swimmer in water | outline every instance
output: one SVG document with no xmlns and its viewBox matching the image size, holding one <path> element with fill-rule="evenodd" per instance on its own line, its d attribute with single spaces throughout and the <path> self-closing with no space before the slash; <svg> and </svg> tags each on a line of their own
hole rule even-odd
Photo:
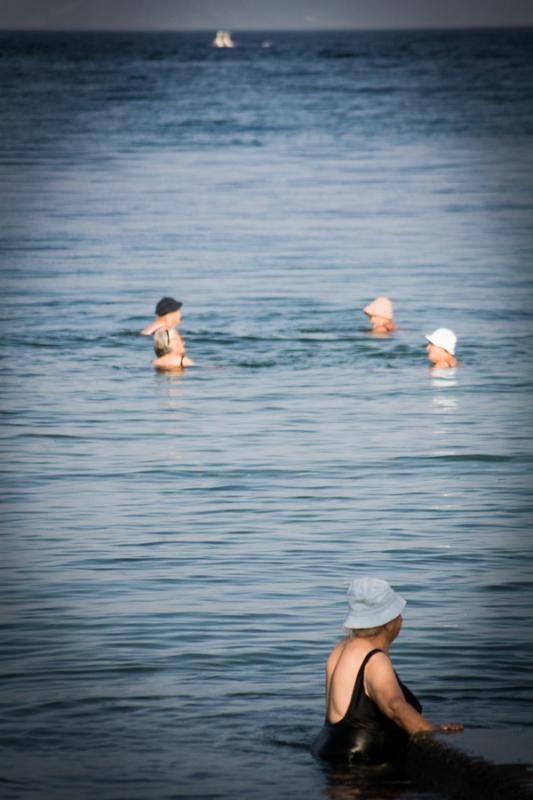
<svg viewBox="0 0 533 800">
<path fill-rule="evenodd" d="M 391 301 L 386 297 L 378 297 L 363 309 L 364 313 L 368 316 L 371 326 L 371 332 L 378 334 L 387 334 L 396 330 L 396 326 L 393 320 L 393 306 Z"/>
<path fill-rule="evenodd" d="M 400 632 L 402 625 L 402 612 L 407 602 L 384 580 L 365 577 L 352 580 L 348 592 L 349 612 L 344 622 L 346 636 L 333 649 L 327 660 L 326 669 L 326 713 L 324 726 L 312 744 L 313 755 L 331 762 L 369 765 L 386 764 L 400 766 L 404 763 L 409 735 L 426 731 L 460 731 L 464 727 L 457 723 L 435 725 L 422 715 L 421 705 L 416 697 L 398 678 L 389 655 L 389 649 Z"/>
<path fill-rule="evenodd" d="M 157 357 L 152 361 L 152 365 L 158 370 L 169 371 L 181 370 L 185 367 L 194 365 L 194 362 L 186 356 L 184 344 L 182 339 L 175 329 L 166 330 L 161 328 L 154 334 L 154 348 Z"/>
<path fill-rule="evenodd" d="M 457 338 L 453 331 L 446 328 L 438 328 L 433 333 L 426 335 L 427 343 L 426 348 L 427 356 L 433 367 L 438 368 L 452 368 L 457 366 L 457 360 L 455 357 L 455 351 Z"/>
<path fill-rule="evenodd" d="M 174 332 L 175 336 L 179 339 L 184 355 L 185 351 L 185 344 L 183 339 L 177 329 L 181 321 L 182 311 L 182 303 L 170 297 L 164 297 L 157 303 L 155 311 L 157 317 L 139 333 L 142 335 L 154 335 L 159 331 Z M 158 356 L 158 349 L 156 348 L 155 335 L 154 337 L 154 350 Z M 173 346 L 178 347 L 175 341 Z"/>
</svg>

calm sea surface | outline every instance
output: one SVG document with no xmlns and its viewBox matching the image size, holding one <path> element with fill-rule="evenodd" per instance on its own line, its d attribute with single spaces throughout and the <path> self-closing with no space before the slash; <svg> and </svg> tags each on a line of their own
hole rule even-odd
<svg viewBox="0 0 533 800">
<path fill-rule="evenodd" d="M 355 796 L 349 780 L 313 761 L 307 748 L 323 720 L 323 659 L 342 630 L 347 585 L 355 574 L 389 579 L 408 599 L 404 628 L 393 650 L 395 665 L 434 721 L 458 720 L 473 728 L 533 726 L 531 611 L 533 206 L 532 30 L 455 33 L 234 34 L 235 50 L 216 50 L 207 34 L 0 34 L 1 213 L 3 486 L 0 777 L 4 798 L 138 800 L 173 798 L 327 799 Z M 154 374 L 150 341 L 137 335 L 165 293 L 184 301 L 183 334 L 197 367 L 181 375 Z M 427 368 L 423 335 L 441 325 L 459 335 L 459 369 L 433 375 Z M 367 336 L 362 307 L 380 293 L 394 299 L 399 331 L 388 339 Z M 428 798 L 407 787 L 374 787 L 365 797 Z"/>
</svg>

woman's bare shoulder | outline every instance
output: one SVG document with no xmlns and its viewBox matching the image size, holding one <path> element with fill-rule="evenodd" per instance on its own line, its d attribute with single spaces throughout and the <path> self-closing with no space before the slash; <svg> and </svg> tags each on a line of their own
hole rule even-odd
<svg viewBox="0 0 533 800">
<path fill-rule="evenodd" d="M 328 670 L 333 669 L 338 661 L 346 646 L 347 640 L 344 638 L 338 642 L 330 653 L 327 659 L 326 665 Z"/>
<path fill-rule="evenodd" d="M 372 656 L 367 663 L 367 671 L 385 670 L 392 669 L 392 663 L 390 657 L 386 651 L 380 649 L 374 652 Z"/>
<path fill-rule="evenodd" d="M 380 650 L 374 654 L 367 663 L 365 670 L 365 683 L 372 684 L 380 683 L 383 681 L 392 681 L 395 683 L 397 681 L 393 665 L 389 656 L 386 652 Z"/>
<path fill-rule="evenodd" d="M 347 668 L 353 668 L 359 664 L 364 658 L 366 653 L 365 645 L 361 639 L 352 638 L 343 638 L 333 649 L 328 658 L 327 665 L 327 669 L 333 671 L 342 658 L 343 665 Z"/>
</svg>

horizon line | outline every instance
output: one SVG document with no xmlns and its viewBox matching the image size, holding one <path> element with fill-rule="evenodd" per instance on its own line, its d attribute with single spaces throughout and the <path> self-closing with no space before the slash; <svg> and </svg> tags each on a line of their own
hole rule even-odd
<svg viewBox="0 0 533 800">
<path fill-rule="evenodd" d="M 516 23 L 443 25 L 433 26 L 423 24 L 390 27 L 378 26 L 351 28 L 353 27 L 291 28 L 269 28 L 253 27 L 224 29 L 215 26 L 206 28 L 191 27 L 187 28 L 167 27 L 163 28 L 139 27 L 132 28 L 124 27 L 95 28 L 87 27 L 27 27 L 20 26 L 0 28 L 0 33 L 26 32 L 31 33 L 164 33 L 194 33 L 211 34 L 215 31 L 222 30 L 228 30 L 232 33 L 346 33 L 373 32 L 447 31 L 496 30 L 533 30 L 533 22 L 525 24 Z"/>
</svg>

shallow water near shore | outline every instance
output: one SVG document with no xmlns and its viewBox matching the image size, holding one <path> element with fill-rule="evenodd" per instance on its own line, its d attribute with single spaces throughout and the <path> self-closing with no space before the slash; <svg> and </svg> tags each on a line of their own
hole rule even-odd
<svg viewBox="0 0 533 800">
<path fill-rule="evenodd" d="M 356 797 L 352 780 L 313 761 L 308 746 L 323 721 L 323 661 L 342 629 L 347 584 L 355 574 L 384 576 L 408 599 L 403 630 L 392 651 L 396 668 L 434 721 L 458 720 L 475 729 L 533 725 L 531 671 L 532 270 L 533 109 L 530 97 L 532 31 L 460 33 L 241 34 L 233 51 L 214 50 L 210 34 L 1 34 L 1 195 L 3 491 L 1 668 L 0 777 L 6 798 L 295 798 Z M 183 334 L 197 367 L 175 375 L 154 374 L 150 341 L 137 335 L 164 293 L 184 301 Z M 458 333 L 458 369 L 431 373 L 425 361 L 424 335 L 440 325 Z M 379 293 L 395 302 L 398 332 L 389 338 L 368 336 L 361 308 Z M 365 797 L 428 798 L 408 785 L 377 785 Z"/>
</svg>

